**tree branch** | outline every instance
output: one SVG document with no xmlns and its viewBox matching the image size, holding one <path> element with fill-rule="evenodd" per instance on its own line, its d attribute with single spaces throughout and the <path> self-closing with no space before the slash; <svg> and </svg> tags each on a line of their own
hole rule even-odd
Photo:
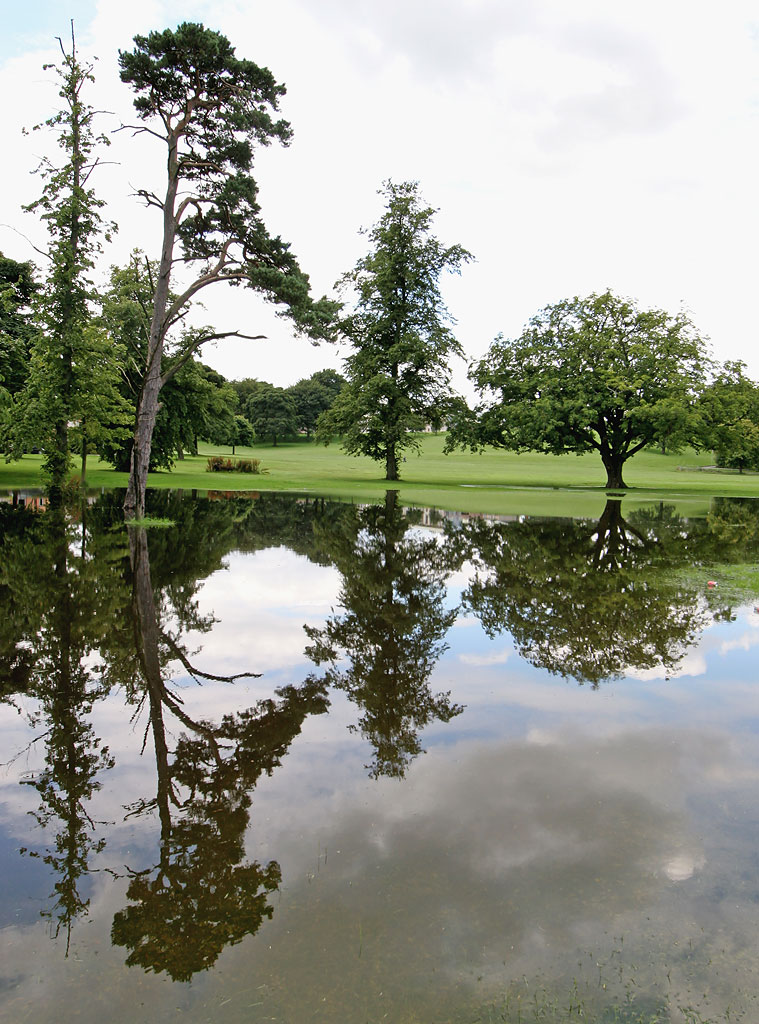
<svg viewBox="0 0 759 1024">
<path fill-rule="evenodd" d="M 230 676 L 224 676 L 207 673 L 195 668 L 190 662 L 186 655 L 170 635 L 162 632 L 162 637 L 176 657 L 184 666 L 192 677 L 197 681 L 199 677 L 213 681 L 226 682 L 233 682 L 241 678 L 260 678 L 262 673 L 247 672 L 235 674 Z"/>
<path fill-rule="evenodd" d="M 124 130 L 132 130 L 134 135 L 145 133 L 149 134 L 163 142 L 166 142 L 166 137 L 144 125 L 139 126 L 122 124 L 119 128 L 114 129 L 114 133 Z"/>
<path fill-rule="evenodd" d="M 218 340 L 230 337 L 236 337 L 249 340 L 265 340 L 266 336 L 262 335 L 252 336 L 236 331 L 216 332 L 202 336 L 194 340 L 191 344 L 161 376 L 162 387 L 175 376 L 179 369 L 186 364 L 202 345 L 211 340 Z M 250 672 L 242 675 L 251 675 Z"/>
</svg>

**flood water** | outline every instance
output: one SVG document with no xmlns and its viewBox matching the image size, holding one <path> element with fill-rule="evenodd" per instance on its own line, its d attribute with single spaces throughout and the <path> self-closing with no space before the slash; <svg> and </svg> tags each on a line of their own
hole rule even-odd
<svg viewBox="0 0 759 1024">
<path fill-rule="evenodd" d="M 117 493 L 58 511 L 18 495 L 0 500 L 0 1019 L 11 1021 L 197 1021 L 350 1024 L 584 1020 L 638 1022 L 759 1021 L 759 502 L 714 498 L 707 516 L 684 518 L 673 505 L 599 502 L 597 518 L 563 518 L 558 494 L 554 516 L 490 519 L 401 508 L 394 491 L 373 508 L 271 494 L 198 497 L 164 492 L 151 494 L 149 511 L 174 525 L 126 531 Z"/>
</svg>

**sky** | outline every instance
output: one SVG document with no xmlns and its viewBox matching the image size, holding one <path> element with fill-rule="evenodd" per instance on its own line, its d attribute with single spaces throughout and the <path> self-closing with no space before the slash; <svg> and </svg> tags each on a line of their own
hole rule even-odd
<svg viewBox="0 0 759 1024">
<path fill-rule="evenodd" d="M 515 338 L 532 315 L 549 303 L 610 288 L 645 307 L 687 312 L 720 360 L 741 358 L 759 379 L 756 291 L 759 261 L 759 3 L 728 0 L 718 8 L 672 0 L 610 3 L 587 0 L 441 0 L 433 6 L 420 0 L 214 0 L 131 0 L 127 5 L 95 0 L 37 0 L 29 6 L 6 3 L 0 49 L 1 130 L 6 143 L 0 174 L 0 251 L 16 259 L 43 261 L 30 246 L 45 247 L 45 233 L 38 220 L 20 209 L 40 192 L 40 178 L 30 173 L 43 153 L 56 154 L 50 133 L 20 131 L 52 115 L 58 104 L 53 74 L 41 66 L 60 54 L 55 36 L 69 37 L 72 17 L 82 58 L 98 57 L 88 101 L 103 113 L 98 127 L 113 140 L 94 184 L 120 230 L 97 267 L 102 279 L 137 246 L 156 259 L 160 250 L 160 220 L 133 197 L 135 188 L 160 186 L 165 157 L 158 142 L 116 128 L 133 120 L 130 91 L 117 80 L 118 49 L 129 49 L 133 35 L 198 20 L 228 36 L 239 55 L 266 66 L 288 88 L 280 109 L 293 126 L 294 141 L 259 152 L 254 168 L 268 228 L 289 241 L 318 294 L 334 294 L 334 284 L 367 250 L 360 228 L 371 226 L 382 212 L 382 181 L 417 180 L 424 199 L 437 210 L 433 231 L 445 244 L 462 243 L 476 258 L 460 275 L 443 279 L 443 292 L 468 359 L 482 358 L 496 333 Z M 207 290 L 196 318 L 219 329 L 267 335 L 263 341 L 226 340 L 203 350 L 203 359 L 230 378 L 259 377 L 284 387 L 324 366 L 339 368 L 347 349 L 297 339 L 252 292 L 222 287 Z M 464 361 L 453 366 L 455 386 L 469 393 Z"/>
</svg>

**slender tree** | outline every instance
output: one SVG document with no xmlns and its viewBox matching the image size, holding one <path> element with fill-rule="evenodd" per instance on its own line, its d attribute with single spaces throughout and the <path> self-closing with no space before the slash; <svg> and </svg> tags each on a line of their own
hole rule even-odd
<svg viewBox="0 0 759 1024">
<path fill-rule="evenodd" d="M 449 326 L 453 321 L 443 301 L 439 283 L 444 271 L 459 273 L 461 266 L 473 257 L 459 245 L 446 247 L 430 233 L 435 210 L 424 205 L 415 181 L 397 184 L 387 181 L 380 193 L 388 200 L 385 212 L 368 234 L 373 249 L 343 279 L 343 285 L 354 289 L 357 296 L 355 312 L 341 321 L 341 328 L 355 349 L 346 361 L 347 384 L 320 421 L 317 437 L 327 444 L 335 433 L 341 435 L 344 449 L 351 454 L 363 454 L 385 463 L 385 479 L 399 480 L 399 456 L 404 449 L 415 446 L 413 432 L 423 429 L 425 422 L 438 422 L 447 403 L 451 401 L 449 360 L 454 355 L 464 355 Z"/>
<path fill-rule="evenodd" d="M 169 368 L 163 365 L 164 343 L 168 332 L 185 315 L 188 302 L 204 288 L 218 283 L 247 284 L 267 300 L 280 305 L 297 329 L 314 338 L 327 337 L 336 305 L 311 300 L 308 280 L 285 242 L 269 233 L 261 218 L 257 185 L 251 174 L 254 146 L 277 141 L 287 145 L 292 134 L 288 122 L 272 118 L 284 90 L 268 70 L 238 57 L 225 36 L 194 23 L 183 23 L 176 29 L 136 36 L 133 52 L 120 52 L 121 79 L 136 92 L 135 106 L 140 122 L 133 130 L 159 140 L 165 148 L 167 173 L 163 197 L 143 188 L 137 194 L 161 213 L 164 228 L 152 302 L 147 355 L 138 399 L 133 451 L 125 509 L 128 515 L 142 515 L 153 432 L 163 385 L 205 341 L 228 336 L 253 337 L 239 332 L 198 331 L 187 336 L 184 350 Z M 176 295 L 172 297 L 173 276 L 179 266 L 186 273 L 177 275 Z"/>
<path fill-rule="evenodd" d="M 42 195 L 25 209 L 37 213 L 46 224 L 51 241 L 48 249 L 49 269 L 40 293 L 40 331 L 34 343 L 29 380 L 18 404 L 17 450 L 31 434 L 46 448 L 44 467 L 49 478 L 52 495 L 60 494 L 70 463 L 69 424 L 82 418 L 76 401 L 84 389 L 78 378 L 80 369 L 97 357 L 88 348 L 86 331 L 91 318 L 92 283 L 89 276 L 104 233 L 108 238 L 110 229 L 103 224 L 100 213 L 103 203 L 90 187 L 91 174 L 100 161 L 94 150 L 108 141 L 94 132 L 95 111 L 82 98 L 87 85 L 93 81 L 92 64 L 79 60 L 72 23 L 70 51 L 59 41 L 63 60 L 55 68 L 60 84 L 61 109 L 37 128 L 51 128 L 65 157 L 59 166 L 45 158 L 38 169 L 45 182 Z"/>
</svg>

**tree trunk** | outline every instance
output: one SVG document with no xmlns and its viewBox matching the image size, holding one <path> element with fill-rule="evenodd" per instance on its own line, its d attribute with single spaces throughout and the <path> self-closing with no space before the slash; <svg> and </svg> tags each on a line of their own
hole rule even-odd
<svg viewBox="0 0 759 1024">
<path fill-rule="evenodd" d="M 178 157 L 178 137 L 173 133 L 169 138 L 168 183 L 163 208 L 163 246 L 154 296 L 144 382 L 138 400 L 133 448 L 130 463 L 130 476 L 123 510 L 128 518 L 143 518 L 145 510 L 145 495 L 153 432 L 159 407 L 159 394 L 162 386 L 161 367 L 166 326 L 164 322 L 170 293 L 170 283 L 177 226 L 175 212 L 179 170 Z"/>
<path fill-rule="evenodd" d="M 142 519 L 145 514 L 145 494 L 152 443 L 152 436 L 158 409 L 158 397 L 160 389 L 160 373 L 152 372 L 146 379 L 138 401 L 134 440 L 130 462 L 130 476 L 124 506 L 124 510 L 128 518 Z"/>
<path fill-rule="evenodd" d="M 88 441 L 85 421 L 83 418 L 82 420 L 81 426 L 82 430 L 81 457 L 81 484 L 83 488 L 85 486 L 86 476 L 87 454 Z"/>
<path fill-rule="evenodd" d="M 162 705 L 163 686 L 158 639 L 159 635 L 155 602 L 151 579 L 147 537 L 146 530 L 129 527 L 128 531 L 133 584 L 132 611 L 136 626 L 135 637 L 139 645 L 136 653 L 143 672 L 149 698 L 150 714 L 158 779 L 157 805 L 164 838 L 171 830 L 170 802 L 171 794 L 171 776 Z"/>
<path fill-rule="evenodd" d="M 398 462 L 394 443 L 386 448 L 386 480 L 395 481 L 399 479 Z"/>
<path fill-rule="evenodd" d="M 48 496 L 53 507 L 59 507 L 63 499 L 63 491 L 69 466 L 68 459 L 68 435 L 67 422 L 63 419 L 58 419 L 55 425 L 54 434 L 55 438 L 54 445 L 54 450 L 48 457 L 45 465 L 49 473 L 50 477 L 48 488 Z"/>
<path fill-rule="evenodd" d="M 392 522 L 395 515 L 398 503 L 399 490 L 386 490 L 385 495 L 385 500 L 384 504 L 385 508 L 385 522 L 387 523 Z"/>
<path fill-rule="evenodd" d="M 610 453 L 602 456 L 603 463 L 607 473 L 606 489 L 625 490 L 627 486 L 624 481 L 622 475 L 622 469 L 625 461 L 624 457 Z"/>
</svg>

